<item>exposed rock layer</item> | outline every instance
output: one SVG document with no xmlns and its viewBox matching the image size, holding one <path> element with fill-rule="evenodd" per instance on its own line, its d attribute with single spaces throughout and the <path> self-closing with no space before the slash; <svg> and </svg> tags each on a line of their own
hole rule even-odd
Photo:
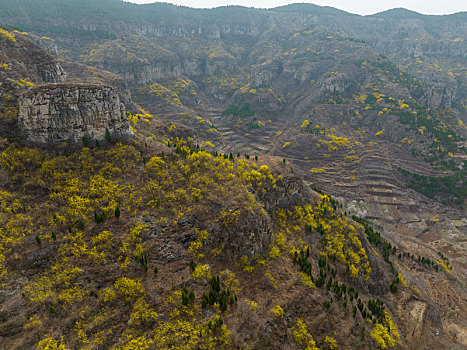
<svg viewBox="0 0 467 350">
<path fill-rule="evenodd" d="M 109 86 L 97 85 L 57 84 L 48 84 L 34 87 L 22 94 L 19 99 L 18 126 L 22 137 L 30 142 L 46 144 L 58 144 L 62 142 L 68 142 L 75 143 L 80 142 L 85 135 L 92 140 L 104 140 L 107 128 L 111 135 L 120 137 L 131 134 L 128 120 L 125 114 L 125 109 L 118 96 L 117 92 Z"/>
</svg>

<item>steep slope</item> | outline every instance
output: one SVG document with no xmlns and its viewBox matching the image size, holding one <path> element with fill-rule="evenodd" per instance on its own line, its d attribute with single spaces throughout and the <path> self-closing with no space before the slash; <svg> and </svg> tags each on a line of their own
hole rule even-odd
<svg viewBox="0 0 467 350">
<path fill-rule="evenodd" d="M 12 137 L 16 135 L 16 123 L 18 111 L 17 98 L 17 92 L 23 89 L 33 86 L 37 83 L 54 83 L 64 81 L 66 76 L 62 68 L 58 63 L 56 58 L 45 52 L 30 41 L 5 30 L 0 28 L 1 57 L 0 70 L 0 77 L 1 81 L 0 86 L 0 134 L 3 138 L 7 136 Z"/>
</svg>

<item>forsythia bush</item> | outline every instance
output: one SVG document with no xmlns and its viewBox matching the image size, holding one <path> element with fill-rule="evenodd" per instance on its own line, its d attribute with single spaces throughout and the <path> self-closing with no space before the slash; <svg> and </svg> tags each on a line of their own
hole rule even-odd
<svg viewBox="0 0 467 350">
<path fill-rule="evenodd" d="M 124 277 L 120 277 L 114 284 L 114 289 L 115 287 L 116 292 L 124 296 L 127 301 L 130 301 L 138 296 L 143 293 L 143 288 L 142 283 L 136 280 Z"/>
<path fill-rule="evenodd" d="M 318 349 L 320 348 L 316 347 L 316 343 L 312 336 L 308 333 L 308 329 L 307 326 L 303 320 L 304 319 L 298 318 L 296 323 L 292 328 L 292 333 L 295 340 L 296 341 L 300 344 L 302 344 L 306 345 L 306 346 L 305 350 L 320 350 Z"/>
<path fill-rule="evenodd" d="M 192 273 L 193 278 L 197 279 L 199 278 L 203 278 L 207 280 L 208 280 L 212 277 L 211 272 L 211 270 L 209 266 L 205 264 L 206 265 L 197 265 Z"/>
<path fill-rule="evenodd" d="M 16 38 L 15 38 L 14 34 L 10 33 L 7 31 L 1 28 L 0 29 L 0 37 L 4 40 L 10 41 L 12 42 L 16 42 Z"/>
<path fill-rule="evenodd" d="M 39 342 L 38 346 L 38 350 L 66 350 L 66 348 L 64 344 L 63 344 L 61 340 L 57 340 L 51 337 L 47 337 Z"/>
<path fill-rule="evenodd" d="M 273 313 L 275 317 L 282 318 L 284 317 L 284 312 L 281 306 L 279 305 L 277 305 L 270 310 Z"/>
</svg>

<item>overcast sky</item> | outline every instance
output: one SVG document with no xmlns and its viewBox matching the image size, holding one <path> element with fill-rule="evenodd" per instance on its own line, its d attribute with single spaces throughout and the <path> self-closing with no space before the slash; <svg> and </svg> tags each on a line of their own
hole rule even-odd
<svg viewBox="0 0 467 350">
<path fill-rule="evenodd" d="M 311 2 L 318 5 L 335 7 L 350 12 L 365 15 L 372 14 L 393 8 L 402 7 L 425 14 L 449 14 L 462 11 L 467 11 L 467 0 L 316 0 L 312 1 L 300 0 L 295 1 L 285 0 L 168 0 L 162 2 L 167 2 L 191 7 L 204 8 L 209 8 L 227 5 L 240 5 L 249 7 L 266 8 L 275 7 L 292 3 Z M 124 0 L 136 3 L 152 3 L 157 1 L 151 0 Z"/>
</svg>

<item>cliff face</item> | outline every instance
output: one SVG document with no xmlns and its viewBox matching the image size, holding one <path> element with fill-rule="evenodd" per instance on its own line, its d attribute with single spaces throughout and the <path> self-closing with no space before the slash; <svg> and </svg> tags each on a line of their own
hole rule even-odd
<svg viewBox="0 0 467 350">
<path fill-rule="evenodd" d="M 60 84 L 48 84 L 31 88 L 19 97 L 18 127 L 23 138 L 34 143 L 53 144 L 64 142 L 79 143 L 85 135 L 93 140 L 104 140 L 107 128 L 111 135 L 122 137 L 131 133 L 123 104 L 121 103 L 117 93 L 114 89 L 108 86 L 92 85 Z"/>
</svg>

